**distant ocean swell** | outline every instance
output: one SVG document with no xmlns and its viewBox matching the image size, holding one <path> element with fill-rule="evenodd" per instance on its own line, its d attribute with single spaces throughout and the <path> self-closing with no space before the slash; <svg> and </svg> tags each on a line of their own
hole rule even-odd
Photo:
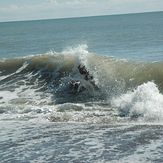
<svg viewBox="0 0 163 163">
<path fill-rule="evenodd" d="M 0 61 L 0 113 L 3 114 L 2 119 L 9 118 L 25 118 L 30 119 L 42 117 L 51 121 L 60 122 L 79 122 L 102 123 L 109 123 L 135 121 L 163 121 L 163 62 L 148 63 L 123 60 L 119 60 L 112 57 L 98 55 L 88 52 L 86 45 L 81 45 L 75 48 L 68 49 L 59 53 L 54 52 L 50 52 L 46 54 L 9 59 L 4 59 Z M 93 85 L 89 80 L 85 80 L 83 76 L 79 73 L 78 66 L 83 64 L 93 77 Z M 78 81 L 80 84 L 80 88 L 75 90 L 71 83 Z"/>
</svg>

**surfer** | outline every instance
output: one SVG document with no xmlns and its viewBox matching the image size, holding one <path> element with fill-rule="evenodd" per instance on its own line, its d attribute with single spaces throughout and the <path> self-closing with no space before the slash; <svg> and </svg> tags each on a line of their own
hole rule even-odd
<svg viewBox="0 0 163 163">
<path fill-rule="evenodd" d="M 81 75 L 83 75 L 85 80 L 92 80 L 93 78 L 93 76 L 89 74 L 89 70 L 88 72 L 86 68 L 84 67 L 86 66 L 83 66 L 79 65 L 78 68 L 79 71 Z"/>
<path fill-rule="evenodd" d="M 85 66 L 79 65 L 78 67 L 79 73 L 83 76 L 85 80 L 89 82 L 95 89 L 98 89 L 97 84 L 96 86 L 94 79 L 93 81 L 93 76 L 91 75 L 90 74 L 88 70 L 87 70 Z M 86 89 L 81 83 L 81 81 L 77 80 L 73 80 L 70 82 L 70 86 L 71 88 L 73 93 L 80 92 L 81 92 Z"/>
<path fill-rule="evenodd" d="M 97 89 L 98 88 L 97 85 L 96 86 L 94 79 L 93 81 L 93 76 L 91 75 L 90 74 L 88 70 L 87 70 L 85 66 L 83 66 L 79 65 L 78 68 L 79 71 L 81 75 L 83 75 L 85 80 L 90 82 L 94 87 L 95 88 Z"/>
<path fill-rule="evenodd" d="M 80 81 L 76 80 L 77 81 L 73 80 L 71 81 L 70 82 L 70 87 L 72 91 L 71 93 L 75 94 L 75 93 L 79 92 L 78 93 L 83 91 L 84 90 L 86 89 L 82 86 Z"/>
</svg>

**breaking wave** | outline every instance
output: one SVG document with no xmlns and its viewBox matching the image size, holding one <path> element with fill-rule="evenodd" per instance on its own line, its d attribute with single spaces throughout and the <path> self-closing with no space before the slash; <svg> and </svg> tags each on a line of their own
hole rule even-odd
<svg viewBox="0 0 163 163">
<path fill-rule="evenodd" d="M 63 122 L 65 121 L 72 122 L 76 121 L 81 122 L 115 122 L 126 120 L 132 120 L 159 121 L 163 119 L 163 95 L 161 94 L 163 91 L 163 62 L 145 63 L 116 59 L 112 57 L 98 55 L 91 53 L 87 50 L 87 45 L 79 45 L 78 47 L 66 49 L 66 50 L 59 53 L 51 51 L 45 54 L 8 59 L 4 59 L 0 61 L 0 113 L 6 115 L 16 113 L 30 116 L 43 115 L 52 121 Z M 92 80 L 86 80 L 82 74 L 79 72 L 78 65 L 83 65 L 92 77 Z M 76 89 L 74 86 L 75 82 L 79 83 Z"/>
<path fill-rule="evenodd" d="M 133 92 L 130 91 L 125 94 L 124 94 L 117 98 L 113 98 L 112 101 L 112 106 L 116 107 L 118 109 L 121 116 L 128 116 L 132 118 L 137 118 L 141 119 L 142 118 L 148 121 L 158 120 L 162 120 L 163 118 L 163 96 L 159 91 L 155 83 L 151 82 L 147 82 L 137 87 L 138 88 L 132 91 Z"/>
</svg>

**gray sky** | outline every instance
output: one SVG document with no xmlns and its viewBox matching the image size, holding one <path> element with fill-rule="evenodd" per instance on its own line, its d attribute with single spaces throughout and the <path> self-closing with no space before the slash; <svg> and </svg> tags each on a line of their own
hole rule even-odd
<svg viewBox="0 0 163 163">
<path fill-rule="evenodd" d="M 0 0 L 0 21 L 7 21 L 22 20 L 43 19 L 44 19 L 71 17 L 91 16 L 98 15 L 109 15 L 113 14 L 134 13 L 140 12 L 159 11 L 163 11 L 163 0 Z"/>
</svg>

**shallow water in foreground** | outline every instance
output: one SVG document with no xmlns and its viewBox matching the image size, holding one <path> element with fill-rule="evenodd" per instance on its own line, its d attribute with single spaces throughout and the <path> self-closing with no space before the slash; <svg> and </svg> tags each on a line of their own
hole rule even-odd
<svg viewBox="0 0 163 163">
<path fill-rule="evenodd" d="M 1 138 L 0 143 L 0 154 L 1 162 L 70 162 L 81 162 L 85 163 L 90 162 L 156 162 L 163 162 L 163 126 L 160 124 L 131 124 L 133 123 L 112 125 L 106 124 L 64 123 L 59 123 L 23 121 L 19 121 L 15 120 L 11 121 L 5 120 L 7 121 L 1 121 L 0 130 L 1 130 L 0 135 Z"/>
</svg>

